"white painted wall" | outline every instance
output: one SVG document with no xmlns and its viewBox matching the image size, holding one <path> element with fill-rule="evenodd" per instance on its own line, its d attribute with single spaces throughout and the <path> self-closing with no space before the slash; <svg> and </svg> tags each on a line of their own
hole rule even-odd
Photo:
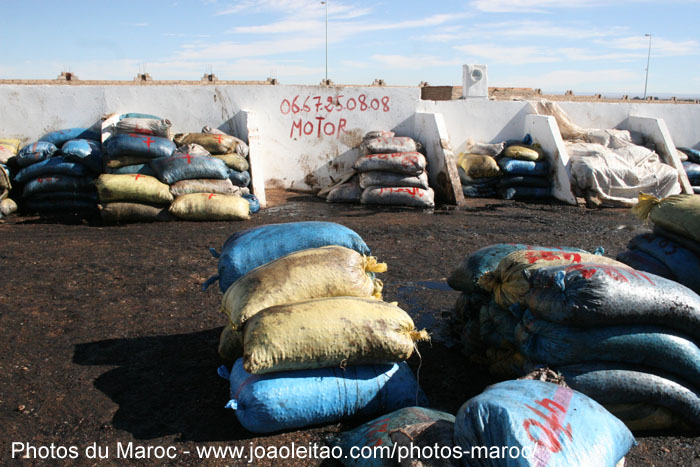
<svg viewBox="0 0 700 467">
<path fill-rule="evenodd" d="M 700 148 L 700 105 L 694 104 L 613 103 L 577 102 L 557 102 L 575 124 L 585 128 L 625 128 L 625 121 L 629 115 L 644 117 L 660 118 L 664 120 L 673 141 L 676 146 L 696 148 Z"/>
<path fill-rule="evenodd" d="M 4 103 L 0 123 L 0 133 L 5 137 L 18 137 L 29 143 L 50 131 L 65 128 L 90 126 L 105 114 L 135 112 L 154 114 L 171 120 L 174 132 L 199 132 L 204 125 L 216 127 L 247 140 L 248 134 L 246 111 L 251 111 L 257 129 L 256 162 L 267 183 L 293 189 L 317 188 L 329 182 L 332 174 L 348 167 L 358 156 L 356 149 L 367 130 L 392 129 L 403 135 L 411 136 L 413 132 L 412 118 L 418 105 L 420 88 L 285 86 L 196 86 L 188 85 L 104 86 L 0 85 L 0 102 Z"/>
<path fill-rule="evenodd" d="M 245 139 L 254 139 L 254 183 L 302 190 L 319 188 L 352 164 L 358 155 L 356 148 L 367 131 L 381 129 L 394 130 L 397 134 L 416 138 L 426 147 L 437 143 L 429 140 L 431 131 L 418 136 L 415 118 L 417 112 L 441 114 L 455 153 L 461 152 L 470 137 L 479 142 L 493 142 L 522 138 L 527 131 L 526 117 L 534 112 L 527 101 L 421 101 L 419 87 L 381 87 L 259 86 L 127 85 L 121 86 L 1 85 L 0 92 L 3 111 L 0 117 L 0 136 L 19 137 L 29 144 L 48 131 L 65 128 L 90 126 L 107 113 L 141 112 L 154 114 L 170 119 L 176 132 L 196 132 L 206 125 L 216 127 Z M 559 102 L 576 125 L 592 128 L 623 127 L 629 115 L 664 119 L 675 145 L 700 148 L 700 105 L 684 104 L 601 103 Z"/>
</svg>

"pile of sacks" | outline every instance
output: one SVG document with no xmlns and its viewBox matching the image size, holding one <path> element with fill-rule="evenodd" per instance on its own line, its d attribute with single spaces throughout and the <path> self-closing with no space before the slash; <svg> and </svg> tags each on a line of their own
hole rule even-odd
<svg viewBox="0 0 700 467">
<path fill-rule="evenodd" d="M 660 200 L 650 195 L 640 194 L 638 204 L 632 209 L 641 219 L 653 222 L 653 232 L 637 235 L 630 240 L 625 251 L 616 256 L 618 260 L 636 269 L 654 274 L 677 282 L 689 288 L 695 292 L 700 294 L 700 197 L 693 195 L 676 195 Z"/>
<path fill-rule="evenodd" d="M 93 183 L 94 179 L 101 170 L 100 132 L 94 129 L 72 128 L 47 133 L 37 141 L 23 147 L 13 159 L 18 171 L 14 176 L 18 191 L 21 190 L 24 208 L 30 212 L 49 213 L 59 212 L 70 213 L 89 213 L 97 210 L 97 197 Z"/>
<path fill-rule="evenodd" d="M 12 159 L 13 163 L 18 152 L 21 143 L 19 139 L 0 138 L 0 217 L 7 216 L 17 211 L 17 203 L 13 199 L 9 197 L 12 189 L 12 185 L 11 181 L 13 177 L 13 172 L 8 164 Z"/>
<path fill-rule="evenodd" d="M 514 465 L 523 466 L 546 465 L 589 465 L 612 467 L 618 465 L 635 441 L 629 429 L 603 407 L 583 394 L 569 388 L 562 382 L 554 383 L 547 381 L 547 375 L 537 371 L 523 379 L 507 381 L 487 387 L 482 393 L 465 402 L 455 416 L 445 412 L 419 407 L 407 407 L 379 417 L 352 430 L 327 439 L 331 449 L 339 449 L 337 457 L 345 467 L 375 466 L 379 467 L 399 465 L 422 466 L 428 465 L 455 466 L 463 465 L 465 459 L 498 460 L 485 465 Z M 477 465 L 467 461 L 466 465 Z"/>
<path fill-rule="evenodd" d="M 239 139 L 205 127 L 208 132 L 171 135 L 170 121 L 153 116 L 140 114 L 124 114 L 109 131 L 110 135 L 105 142 L 105 166 L 107 173 L 98 178 L 97 185 L 100 197 L 102 218 L 105 223 L 168 220 L 175 218 L 187 220 L 234 220 L 249 219 L 249 212 L 257 212 L 259 204 L 256 198 L 249 194 L 248 185 L 251 177 L 241 177 L 241 168 L 248 174 L 247 145 Z M 212 157 L 210 150 L 217 155 Z"/>
<path fill-rule="evenodd" d="M 695 194 L 700 194 L 700 150 L 688 148 L 681 147 L 677 148 L 682 164 L 691 185 Z"/>
<path fill-rule="evenodd" d="M 449 278 L 448 283 L 462 292 L 455 309 L 462 321 L 461 330 L 465 353 L 475 362 L 488 364 L 491 372 L 500 377 L 510 377 L 525 374 L 537 365 L 546 365 L 561 373 L 569 386 L 601 403 L 633 429 L 665 429 L 678 424 L 680 420 L 695 428 L 700 427 L 700 398 L 694 389 L 700 382 L 700 349 L 696 346 L 700 319 L 700 297 L 688 288 L 658 276 L 633 269 L 617 261 L 571 248 L 552 248 L 502 244 L 484 248 L 467 256 Z"/>
<path fill-rule="evenodd" d="M 499 197 L 505 199 L 545 199 L 551 197 L 551 186 L 550 167 L 542 149 L 538 144 L 533 144 L 530 135 L 526 135 L 525 139 L 521 142 L 513 141 L 489 144 L 468 142 L 466 151 L 459 154 L 457 158 L 458 170 L 464 196 L 475 198 L 492 198 Z"/>
<path fill-rule="evenodd" d="M 420 152 L 421 144 L 408 137 L 398 137 L 391 131 L 373 131 L 366 134 L 360 147 L 361 155 L 354 163 L 352 177 L 329 190 L 325 199 L 329 202 L 359 202 L 363 204 L 372 204 L 434 208 L 434 191 L 429 187 L 425 156 Z"/>
<path fill-rule="evenodd" d="M 231 399 L 226 406 L 234 410 L 241 425 L 251 432 L 272 432 L 337 421 L 352 416 L 366 417 L 410 406 L 428 404 L 405 360 L 412 354 L 416 341 L 426 339 L 428 333 L 416 330 L 410 317 L 396 305 L 381 301 L 382 284 L 373 274 L 386 271 L 386 264 L 377 263 L 363 240 L 353 231 L 339 224 L 323 222 L 294 223 L 267 225 L 239 232 L 227 240 L 219 256 L 219 275 L 208 280 L 204 288 L 218 279 L 223 296 L 221 310 L 229 319 L 220 339 L 219 352 L 226 361 L 235 361 L 231 370 L 222 366 L 218 373 L 230 381 Z"/>
</svg>

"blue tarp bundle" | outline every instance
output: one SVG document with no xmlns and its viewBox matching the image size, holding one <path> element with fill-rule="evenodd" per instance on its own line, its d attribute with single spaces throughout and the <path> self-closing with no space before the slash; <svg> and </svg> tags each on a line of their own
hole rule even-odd
<svg viewBox="0 0 700 467">
<path fill-rule="evenodd" d="M 61 148 L 61 152 L 66 159 L 70 161 L 79 162 L 95 173 L 101 173 L 103 170 L 103 165 L 101 143 L 86 139 L 77 139 L 66 142 Z"/>
<path fill-rule="evenodd" d="M 211 278 L 205 283 L 204 288 L 218 279 L 221 292 L 225 292 L 231 284 L 251 270 L 259 266 L 296 251 L 332 245 L 337 245 L 352 249 L 364 255 L 370 255 L 370 249 L 358 234 L 352 230 L 339 224 L 330 222 L 309 221 L 266 225 L 244 230 L 236 233 L 229 237 L 224 244 L 220 255 L 211 248 L 212 254 L 219 258 L 218 269 L 218 275 Z"/>
<path fill-rule="evenodd" d="M 427 405 L 427 401 L 407 363 L 376 365 L 366 365 L 268 373 L 260 375 L 252 375 L 243 370 L 243 359 L 237 359 L 230 373 L 224 366 L 219 369 L 219 374 L 230 381 L 230 400 L 226 407 L 234 409 L 238 420 L 245 429 L 257 433 L 265 433 L 304 427 L 311 425 L 335 422 L 354 416 L 367 417 L 396 410 L 403 407 L 418 405 Z"/>
<path fill-rule="evenodd" d="M 27 145 L 20 149 L 15 159 L 18 166 L 21 167 L 25 167 L 35 163 L 40 162 L 53 156 L 58 149 L 53 143 L 42 141 L 38 141 Z"/>
<path fill-rule="evenodd" d="M 64 157 L 60 156 L 56 156 L 28 166 L 19 171 L 15 177 L 15 181 L 19 183 L 23 183 L 31 179 L 39 177 L 43 175 L 56 174 L 70 175 L 78 177 L 86 174 L 87 170 L 85 166 L 79 163 L 69 161 Z"/>
<path fill-rule="evenodd" d="M 107 139 L 104 148 L 105 153 L 110 156 L 136 156 L 151 159 L 166 157 L 170 157 L 176 148 L 175 143 L 165 138 L 155 136 L 135 134 L 116 134 Z"/>
<path fill-rule="evenodd" d="M 45 134 L 38 140 L 53 143 L 56 147 L 61 148 L 63 144 L 71 140 L 77 139 L 81 139 L 97 141 L 101 141 L 101 134 L 95 130 L 83 128 L 71 128 L 67 129 L 59 130 Z"/>
<path fill-rule="evenodd" d="M 634 437 L 624 424 L 596 402 L 583 394 L 551 383 L 532 380 L 516 380 L 504 382 L 487 387 L 483 393 L 465 402 L 458 412 L 455 424 L 455 442 L 465 452 L 473 453 L 472 448 L 481 447 L 501 449 L 506 446 L 508 458 L 486 456 L 479 458 L 479 466 L 538 466 L 542 465 L 614 467 L 626 454 L 635 443 Z M 524 448 L 525 456 L 514 457 L 516 453 L 522 454 Z"/>
<path fill-rule="evenodd" d="M 194 156 L 188 154 L 184 155 L 175 155 L 172 157 L 163 157 L 151 160 L 149 164 L 154 171 L 161 182 L 170 185 L 182 180 L 189 179 L 226 179 L 229 175 L 229 170 L 225 163 L 221 160 L 210 156 Z"/>
</svg>

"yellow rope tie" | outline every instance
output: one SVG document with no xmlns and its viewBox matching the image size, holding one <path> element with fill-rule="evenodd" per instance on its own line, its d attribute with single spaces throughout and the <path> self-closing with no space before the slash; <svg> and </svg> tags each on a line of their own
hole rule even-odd
<svg viewBox="0 0 700 467">
<path fill-rule="evenodd" d="M 662 202 L 658 198 L 652 195 L 644 193 L 640 193 L 638 196 L 638 202 L 631 210 L 639 219 L 643 220 L 647 220 L 653 208 L 660 204 Z"/>
<path fill-rule="evenodd" d="M 373 282 L 374 288 L 372 296 L 378 300 L 382 300 L 383 282 L 379 279 L 374 278 Z"/>
<path fill-rule="evenodd" d="M 376 257 L 372 256 L 364 256 L 364 270 L 367 272 L 379 273 L 383 273 L 387 271 L 387 263 L 378 263 Z"/>
</svg>

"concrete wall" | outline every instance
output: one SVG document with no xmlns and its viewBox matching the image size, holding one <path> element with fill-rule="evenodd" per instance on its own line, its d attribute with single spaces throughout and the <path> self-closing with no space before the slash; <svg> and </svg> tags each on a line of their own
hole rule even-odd
<svg viewBox="0 0 700 467">
<path fill-rule="evenodd" d="M 380 129 L 394 130 L 400 135 L 414 137 L 427 147 L 441 142 L 419 140 L 436 132 L 419 133 L 415 118 L 417 112 L 442 115 L 454 153 L 462 151 L 469 137 L 480 143 L 522 138 L 527 132 L 526 117 L 534 112 L 528 101 L 422 101 L 419 87 L 340 87 L 261 85 L 209 85 L 205 86 L 163 85 L 134 86 L 126 85 L 65 86 L 57 85 L 1 85 L 0 92 L 4 112 L 0 116 L 0 136 L 5 137 L 20 137 L 27 143 L 35 140 L 46 132 L 62 128 L 91 126 L 107 113 L 139 112 L 155 114 L 170 119 L 176 132 L 197 132 L 205 125 L 216 127 L 243 138 L 254 137 L 254 183 L 301 190 L 318 189 L 349 167 L 358 155 L 356 148 L 365 132 Z M 700 148 L 700 105 L 680 104 L 558 102 L 575 123 L 588 128 L 623 128 L 629 115 L 664 119 L 675 145 Z"/>
<path fill-rule="evenodd" d="M 660 118 L 664 120 L 675 145 L 683 147 L 700 148 L 700 105 L 692 104 L 615 103 L 571 102 L 557 102 L 574 123 L 585 128 L 625 128 L 624 123 L 628 116 L 634 116 Z"/>
</svg>

